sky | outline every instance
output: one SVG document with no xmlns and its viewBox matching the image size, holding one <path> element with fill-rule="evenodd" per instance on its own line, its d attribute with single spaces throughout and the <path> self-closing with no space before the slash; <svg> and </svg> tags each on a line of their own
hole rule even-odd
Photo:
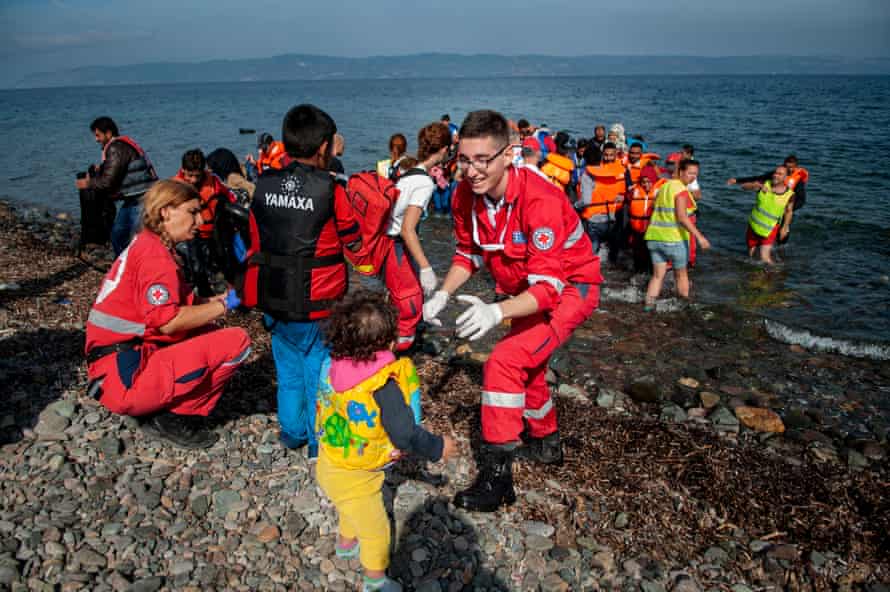
<svg viewBox="0 0 890 592">
<path fill-rule="evenodd" d="M 857 57 L 890 57 L 890 0 L 666 0 L 659 2 L 644 0 L 428 0 L 420 2 L 393 0 L 139 0 L 0 0 L 0 86 L 10 86 L 29 73 L 63 70 L 81 66 L 172 61 L 191 62 L 214 59 L 258 58 L 290 53 L 342 56 L 397 55 L 430 52 L 574 55 L 690 55 L 697 56 L 780 55 L 825 55 Z"/>
</svg>

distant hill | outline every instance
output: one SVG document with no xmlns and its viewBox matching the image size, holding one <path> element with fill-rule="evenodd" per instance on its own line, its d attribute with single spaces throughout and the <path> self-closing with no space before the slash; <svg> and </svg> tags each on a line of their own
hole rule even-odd
<svg viewBox="0 0 890 592">
<path fill-rule="evenodd" d="M 759 74 L 782 75 L 890 75 L 890 58 L 871 58 L 768 56 L 706 57 L 678 56 L 613 56 L 603 55 L 560 57 L 539 55 L 511 56 L 483 54 L 470 55 L 429 53 L 403 56 L 378 56 L 363 58 L 350 58 L 297 54 L 291 54 L 259 59 L 215 60 L 196 63 L 149 63 L 115 67 L 93 66 L 53 72 L 31 74 L 20 80 L 16 87 L 30 87 L 171 83 L 349 79 L 472 78 L 551 76 L 635 75 L 750 75 Z"/>
</svg>

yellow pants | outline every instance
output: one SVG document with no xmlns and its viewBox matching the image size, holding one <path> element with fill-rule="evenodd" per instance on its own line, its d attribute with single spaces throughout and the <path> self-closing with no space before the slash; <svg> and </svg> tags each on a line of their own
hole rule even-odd
<svg viewBox="0 0 890 592">
<path fill-rule="evenodd" d="M 319 485 L 336 507 L 339 519 L 339 534 L 346 539 L 358 538 L 360 545 L 360 561 L 365 570 L 384 570 L 389 566 L 390 537 L 390 526 L 383 502 L 382 487 L 384 480 L 384 472 L 340 468 L 333 465 L 322 451 L 318 458 L 316 473 Z"/>
</svg>

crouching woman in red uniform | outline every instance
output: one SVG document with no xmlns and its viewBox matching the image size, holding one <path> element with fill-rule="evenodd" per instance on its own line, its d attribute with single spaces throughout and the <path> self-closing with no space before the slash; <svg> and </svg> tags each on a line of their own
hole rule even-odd
<svg viewBox="0 0 890 592">
<path fill-rule="evenodd" d="M 217 440 L 218 435 L 206 427 L 204 419 L 216 405 L 226 382 L 250 353 L 250 338 L 242 328 L 218 328 L 211 323 L 239 304 L 234 291 L 198 303 L 189 284 L 185 284 L 174 250 L 176 243 L 193 239 L 202 223 L 199 195 L 191 186 L 173 181 L 159 181 L 145 194 L 141 230 L 114 263 L 102 283 L 86 323 L 86 353 L 90 383 L 89 393 L 114 413 L 145 418 L 142 425 L 148 432 L 185 448 L 207 448 Z"/>
</svg>

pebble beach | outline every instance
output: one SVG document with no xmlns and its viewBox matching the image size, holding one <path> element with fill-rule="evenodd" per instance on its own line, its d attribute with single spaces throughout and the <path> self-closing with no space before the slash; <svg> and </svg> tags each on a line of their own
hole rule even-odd
<svg viewBox="0 0 890 592">
<path fill-rule="evenodd" d="M 640 590 L 644 592 L 803 590 L 890 591 L 890 363 L 792 347 L 771 339 L 761 317 L 728 307 L 697 304 L 644 314 L 639 305 L 608 298 L 555 356 L 547 376 L 555 394 L 566 458 L 564 466 L 541 469 L 516 461 L 517 504 L 493 514 L 468 514 L 448 503 L 474 476 L 473 454 L 478 445 L 481 368 L 499 334 L 472 345 L 446 332 L 428 332 L 424 352 L 416 355 L 427 428 L 455 436 L 461 452 L 455 460 L 423 467 L 409 461 L 388 474 L 386 489 L 394 524 L 391 574 L 408 589 L 426 592 L 472 590 Z M 303 452 L 279 445 L 275 408 L 275 376 L 268 337 L 255 310 L 234 315 L 227 321 L 247 328 L 254 342 L 252 357 L 232 381 L 212 417 L 221 441 L 206 451 L 183 451 L 145 436 L 135 419 L 112 415 L 85 393 L 84 321 L 112 256 L 106 248 L 89 249 L 80 259 L 72 252 L 78 224 L 66 215 L 0 202 L 0 382 L 5 386 L 0 431 L 0 590 L 355 590 L 359 585 L 358 562 L 335 559 L 336 521 L 334 509 L 315 484 L 313 467 Z M 429 221 L 430 245 L 444 245 L 449 234 L 444 219 Z M 482 275 L 467 284 L 469 292 L 491 299 L 490 281 Z M 605 293 L 635 280 L 606 270 Z"/>
</svg>

